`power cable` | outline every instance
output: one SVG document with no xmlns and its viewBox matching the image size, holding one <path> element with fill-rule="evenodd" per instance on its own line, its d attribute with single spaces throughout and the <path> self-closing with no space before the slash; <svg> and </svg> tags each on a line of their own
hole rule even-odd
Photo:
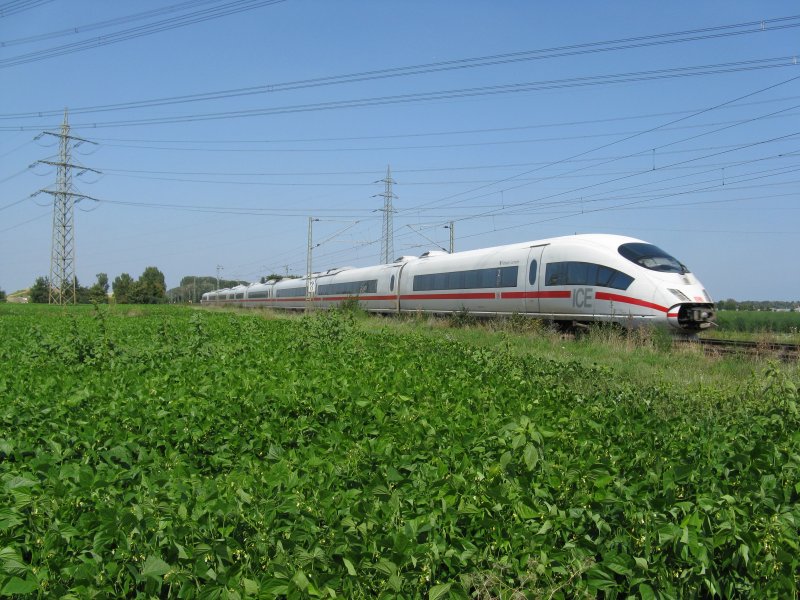
<svg viewBox="0 0 800 600">
<path fill-rule="evenodd" d="M 777 83 L 769 85 L 754 91 L 685 116 L 680 117 L 650 128 L 622 138 L 578 153 L 565 158 L 559 159 L 542 166 L 499 180 L 494 183 L 480 186 L 445 197 L 433 202 L 429 202 L 404 210 L 411 211 L 422 206 L 427 206 L 434 203 L 439 203 L 460 196 L 484 189 L 493 185 L 514 180 L 522 176 L 584 156 L 609 147 L 665 128 L 675 124 L 718 109 L 798 80 L 800 80 L 800 76 L 795 76 Z M 615 161 L 611 160 L 594 166 L 599 166 Z M 640 152 L 628 155 L 626 158 L 642 153 Z M 593 168 L 589 166 L 584 168 Z"/>
<path fill-rule="evenodd" d="M 345 83 L 351 83 L 384 78 L 435 73 L 448 70 L 498 65 L 527 60 L 537 60 L 591 53 L 612 51 L 738 35 L 800 27 L 800 14 L 772 19 L 675 32 L 533 50 L 521 51 L 503 54 L 450 60 L 431 63 L 383 69 L 247 87 L 115 104 L 72 108 L 71 115 L 167 105 L 171 104 L 223 99 L 241 96 L 276 92 Z M 62 108 L 3 116 L 36 118 L 44 116 L 58 116 Z M 0 68 L 5 63 L 0 59 Z M 730 31 L 745 28 L 743 31 Z"/>
<path fill-rule="evenodd" d="M 51 2 L 54 0 L 12 0 L 12 1 L 0 4 L 0 18 L 6 18 L 37 7 Z"/>
<path fill-rule="evenodd" d="M 113 33 L 100 37 L 10 57 L 0 60 L 0 68 L 17 66 L 89 49 L 109 45 L 115 43 L 210 20 L 284 2 L 285 0 L 236 0 L 219 6 L 200 10 L 184 15 L 173 17 Z"/>
<path fill-rule="evenodd" d="M 200 5 L 217 2 L 221 0 L 189 0 L 180 3 L 152 10 L 98 22 L 86 25 L 80 25 L 52 32 L 8 40 L 0 41 L 0 47 L 8 47 L 67 36 L 74 35 L 118 25 L 123 25 L 138 20 L 155 17 L 189 8 L 195 8 Z M 53 0 L 44 0 L 48 2 Z"/>
<path fill-rule="evenodd" d="M 678 111 L 645 114 L 553 123 L 542 123 L 503 127 L 475 129 L 376 135 L 317 138 L 281 139 L 212 140 L 172 139 L 114 138 L 108 138 L 93 136 L 92 139 L 97 142 L 137 143 L 156 144 L 191 144 L 204 145 L 217 144 L 221 145 L 240 144 L 308 143 L 343 141 L 357 141 L 425 137 L 431 137 L 493 133 L 525 130 L 594 125 L 605 123 L 684 115 L 696 112 L 702 109 L 694 108 Z M 790 96 L 738 104 L 737 107 L 745 107 L 797 100 L 800 96 Z M 103 144 L 110 147 L 114 144 Z"/>
<path fill-rule="evenodd" d="M 533 138 L 510 140 L 500 140 L 424 145 L 396 146 L 382 147 L 378 146 L 358 147 L 302 148 L 203 148 L 125 144 L 104 144 L 105 147 L 165 151 L 188 152 L 241 153 L 251 154 L 258 153 L 327 153 L 426 150 L 435 150 L 459 148 L 515 145 L 570 141 L 612 137 L 622 135 L 628 135 L 638 132 L 634 131 L 611 132 L 540 138 Z M 747 121 L 747 118 L 734 121 L 688 125 L 677 127 L 666 128 L 662 131 L 678 131 L 688 129 L 698 129 L 721 125 L 736 125 Z M 796 116 L 800 113 L 787 113 L 788 109 L 774 112 L 775 117 L 766 115 L 763 119 Z M 800 107 L 796 104 L 792 109 Z"/>
<path fill-rule="evenodd" d="M 279 115 L 399 104 L 526 92 L 639 82 L 743 72 L 757 70 L 797 66 L 795 55 L 715 64 L 603 75 L 579 77 L 557 80 L 517 83 L 439 91 L 324 102 L 276 107 L 176 116 L 73 124 L 72 128 L 100 128 L 183 123 L 238 118 Z M 0 127 L 0 131 L 21 131 L 42 129 L 40 125 Z M 11 114 L 0 119 L 16 118 Z"/>
</svg>

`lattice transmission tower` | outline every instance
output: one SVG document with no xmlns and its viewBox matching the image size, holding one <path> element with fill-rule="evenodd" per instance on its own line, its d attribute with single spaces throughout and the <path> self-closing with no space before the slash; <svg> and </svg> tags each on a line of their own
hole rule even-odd
<svg viewBox="0 0 800 600">
<path fill-rule="evenodd" d="M 59 133 L 43 132 L 42 135 L 49 135 L 59 138 L 59 156 L 57 161 L 42 160 L 37 162 L 57 167 L 56 190 L 43 189 L 39 191 L 53 196 L 53 216 L 49 286 L 49 303 L 62 305 L 76 303 L 75 249 L 74 216 L 74 204 L 82 199 L 96 200 L 88 196 L 75 192 L 72 185 L 73 169 L 81 170 L 79 174 L 89 171 L 100 174 L 97 170 L 71 163 L 71 149 L 83 143 L 95 143 L 69 134 L 68 114 L 65 109 L 63 122 Z"/>
<path fill-rule="evenodd" d="M 383 213 L 383 218 L 381 252 L 381 263 L 386 264 L 394 260 L 393 235 L 393 210 L 392 200 L 398 197 L 392 193 L 392 185 L 396 183 L 391 176 L 390 166 L 387 164 L 387 173 L 385 179 L 378 181 L 385 184 L 385 191 L 381 194 L 376 195 L 384 198 L 384 205 L 382 209 Z"/>
</svg>

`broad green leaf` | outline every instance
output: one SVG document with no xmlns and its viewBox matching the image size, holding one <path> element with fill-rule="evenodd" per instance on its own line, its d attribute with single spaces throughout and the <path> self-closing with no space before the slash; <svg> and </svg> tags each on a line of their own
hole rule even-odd
<svg viewBox="0 0 800 600">
<path fill-rule="evenodd" d="M 656 595 L 652 587 L 645 583 L 641 583 L 638 588 L 639 594 L 642 600 L 656 600 Z"/>
<path fill-rule="evenodd" d="M 448 594 L 452 586 L 451 582 L 444 584 L 440 584 L 432 587 L 429 591 L 428 600 L 437 600 L 443 597 Z"/>
<path fill-rule="evenodd" d="M 749 562 L 749 548 L 746 544 L 742 543 L 738 549 L 738 553 L 744 561 L 746 566 Z"/>
<path fill-rule="evenodd" d="M 253 580 L 246 577 L 242 577 L 242 587 L 244 587 L 244 592 L 246 596 L 254 596 L 258 595 L 259 585 L 258 587 L 258 582 Z"/>
<path fill-rule="evenodd" d="M 141 571 L 142 576 L 159 579 L 169 572 L 171 568 L 170 565 L 157 556 L 149 555 L 145 561 Z"/>
<path fill-rule="evenodd" d="M 13 548 L 9 547 L 0 549 L 0 571 L 12 575 L 23 575 L 28 572 L 28 567 L 23 560 L 21 554 Z"/>
<path fill-rule="evenodd" d="M 357 574 L 355 569 L 351 561 L 346 558 L 343 558 L 343 562 L 347 570 L 348 574 L 352 576 L 356 576 Z"/>
<path fill-rule="evenodd" d="M 533 444 L 529 443 L 525 447 L 523 455 L 526 466 L 529 470 L 533 470 L 538 462 L 539 457 L 537 448 Z"/>
<path fill-rule="evenodd" d="M 29 476 L 15 476 L 6 482 L 5 488 L 10 491 L 39 485 L 39 481 Z"/>
<path fill-rule="evenodd" d="M 5 596 L 12 596 L 25 595 L 37 591 L 39 587 L 37 582 L 33 576 L 29 575 L 25 580 L 15 576 L 10 579 L 3 587 L 0 593 Z"/>
<path fill-rule="evenodd" d="M 298 570 L 293 577 L 292 580 L 295 584 L 301 591 L 305 591 L 309 586 L 310 583 L 303 571 Z"/>
</svg>

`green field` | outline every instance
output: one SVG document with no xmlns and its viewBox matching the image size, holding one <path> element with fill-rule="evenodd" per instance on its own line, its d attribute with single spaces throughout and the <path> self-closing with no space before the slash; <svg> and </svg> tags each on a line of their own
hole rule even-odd
<svg viewBox="0 0 800 600">
<path fill-rule="evenodd" d="M 548 335 L 446 329 L 431 325 L 359 319 L 343 312 L 288 319 L 171 307 L 61 308 L 0 305 L 0 595 L 26 597 L 327 598 L 587 598 L 797 597 L 800 580 L 800 425 L 797 366 L 708 359 L 697 353 L 672 353 L 656 336 L 636 343 L 596 338 L 575 342 Z"/>
<path fill-rule="evenodd" d="M 715 332 L 721 335 L 740 333 L 759 334 L 777 334 L 783 337 L 792 338 L 792 341 L 800 342 L 800 312 L 743 311 L 722 310 L 717 312 L 717 321 L 718 327 Z"/>
</svg>

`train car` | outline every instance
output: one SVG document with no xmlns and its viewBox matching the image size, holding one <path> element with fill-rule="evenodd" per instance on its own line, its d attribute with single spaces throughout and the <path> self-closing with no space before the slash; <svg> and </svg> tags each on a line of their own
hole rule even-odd
<svg viewBox="0 0 800 600">
<path fill-rule="evenodd" d="M 360 268 L 341 268 L 313 274 L 310 278 L 290 279 L 261 285 L 269 290 L 261 305 L 300 310 L 309 306 L 329 308 L 354 297 L 365 310 L 383 313 L 423 312 L 444 314 L 465 311 L 477 316 L 521 314 L 567 324 L 580 324 L 599 321 L 635 326 L 646 324 L 668 325 L 680 331 L 697 331 L 712 326 L 715 315 L 713 301 L 696 277 L 679 261 L 656 246 L 635 238 L 605 234 L 593 234 L 561 237 L 450 254 L 433 250 L 418 257 L 402 257 L 393 263 Z M 220 304 L 241 301 L 238 288 L 209 293 L 202 302 Z M 256 305 L 247 291 L 245 305 Z M 254 285 L 247 289 L 262 291 L 262 287 Z"/>
</svg>

